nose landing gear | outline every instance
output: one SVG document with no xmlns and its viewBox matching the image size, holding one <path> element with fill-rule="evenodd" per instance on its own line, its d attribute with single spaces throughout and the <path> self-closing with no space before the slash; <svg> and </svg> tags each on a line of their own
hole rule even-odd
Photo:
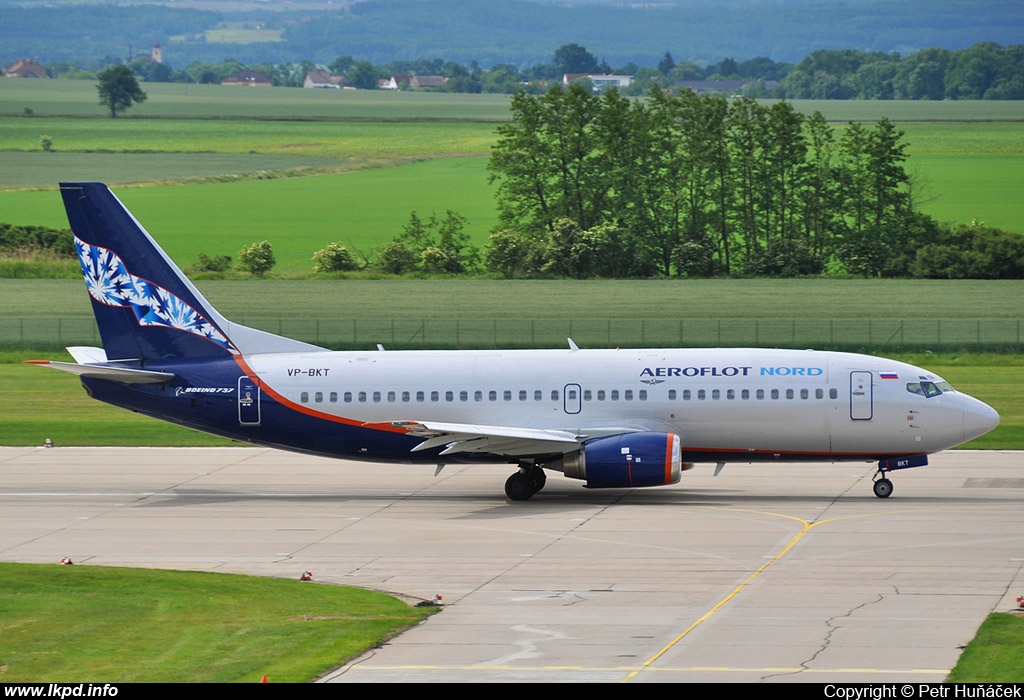
<svg viewBox="0 0 1024 700">
<path fill-rule="evenodd" d="M 880 498 L 887 498 L 892 494 L 893 488 L 892 482 L 884 476 L 881 470 L 877 474 L 873 484 L 873 490 L 875 495 Z"/>
</svg>

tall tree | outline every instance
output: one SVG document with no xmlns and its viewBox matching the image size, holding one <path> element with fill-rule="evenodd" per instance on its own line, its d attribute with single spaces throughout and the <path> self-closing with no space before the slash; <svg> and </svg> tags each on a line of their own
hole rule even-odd
<svg viewBox="0 0 1024 700">
<path fill-rule="evenodd" d="M 115 65 L 108 68 L 99 73 L 97 88 L 99 96 L 99 103 L 109 108 L 111 118 L 116 118 L 117 114 L 126 110 L 135 104 L 144 102 L 147 98 L 146 93 L 142 91 L 134 74 L 126 65 Z"/>
<path fill-rule="evenodd" d="M 561 46 L 555 51 L 553 63 L 562 74 L 571 73 L 597 73 L 599 66 L 598 61 L 586 48 L 574 43 Z"/>
</svg>

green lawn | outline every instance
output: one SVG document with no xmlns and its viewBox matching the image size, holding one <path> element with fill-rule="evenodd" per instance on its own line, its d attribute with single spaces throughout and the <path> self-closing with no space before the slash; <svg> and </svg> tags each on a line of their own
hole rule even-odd
<svg viewBox="0 0 1024 700">
<path fill-rule="evenodd" d="M 265 674 L 269 682 L 308 682 L 425 618 L 436 609 L 413 607 L 384 594 L 357 589 L 306 582 L 207 573 L 79 566 L 8 564 L 0 564 L 0 617 L 4 628 L 0 640 L 0 677 L 3 683 L 47 682 L 174 683 L 259 682 Z"/>
<path fill-rule="evenodd" d="M 1024 614 L 995 613 L 989 616 L 979 629 L 977 635 L 966 647 L 956 665 L 945 681 L 949 683 L 1024 683 Z"/>
</svg>

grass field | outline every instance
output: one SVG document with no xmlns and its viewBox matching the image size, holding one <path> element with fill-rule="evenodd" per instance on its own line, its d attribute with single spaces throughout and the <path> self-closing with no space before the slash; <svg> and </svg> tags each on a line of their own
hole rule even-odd
<svg viewBox="0 0 1024 700">
<path fill-rule="evenodd" d="M 176 84 L 145 84 L 151 98 L 121 119 L 85 118 L 102 116 L 92 81 L 0 81 L 0 116 L 0 138 L 0 189 L 52 187 L 61 179 L 96 179 L 113 184 L 177 181 L 193 178 L 259 177 L 303 167 L 321 174 L 316 178 L 154 188 L 146 197 L 153 207 L 138 214 L 152 230 L 162 226 L 206 242 L 233 238 L 226 250 L 200 252 L 230 254 L 256 238 L 247 232 L 256 229 L 274 244 L 283 269 L 309 269 L 311 253 L 334 239 L 368 249 L 390 240 L 412 212 L 456 210 L 469 219 L 468 233 L 482 246 L 496 220 L 492 186 L 487 185 L 486 156 L 495 139 L 495 124 L 508 118 L 508 97 L 491 95 L 448 95 L 439 93 L 281 89 L 259 90 Z M 805 111 L 820 110 L 836 123 L 892 117 L 907 134 L 911 155 L 906 167 L 917 178 L 922 210 L 943 221 L 982 220 L 991 225 L 1024 232 L 1024 201 L 1019 197 L 1018 183 L 1024 180 L 1024 102 L 925 102 L 801 101 L 793 104 Z M 60 199 L 48 193 L 0 191 L 0 222 L 64 226 Z M 398 164 L 402 167 L 338 174 L 321 173 Z M 52 139 L 55 152 L 44 153 L 39 142 L 44 134 Z"/>
<path fill-rule="evenodd" d="M 413 607 L 384 594 L 358 589 L 305 582 L 208 573 L 102 567 L 12 564 L 0 564 L 0 603 L 4 633 L 0 637 L 0 680 L 4 683 L 48 682 L 66 683 L 86 681 L 124 683 L 259 682 L 265 674 L 269 682 L 308 682 L 428 616 L 437 609 Z"/>
<path fill-rule="evenodd" d="M 142 117 L 174 117 L 228 119 L 312 119 L 388 121 L 399 120 L 485 121 L 498 122 L 507 120 L 510 97 L 506 95 L 475 95 L 402 91 L 321 90 L 294 88 L 261 88 L 175 83 L 142 83 L 141 87 L 147 94 L 147 101 L 132 108 L 127 119 Z M 108 117 L 104 107 L 99 106 L 95 81 L 0 79 L 0 115 L 25 115 L 27 109 L 36 116 Z"/>
</svg>

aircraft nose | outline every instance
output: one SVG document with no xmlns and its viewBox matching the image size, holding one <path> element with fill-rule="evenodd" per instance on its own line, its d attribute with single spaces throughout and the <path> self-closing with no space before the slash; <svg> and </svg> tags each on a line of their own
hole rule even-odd
<svg viewBox="0 0 1024 700">
<path fill-rule="evenodd" d="M 965 395 L 963 408 L 964 424 L 964 439 L 967 441 L 985 434 L 997 427 L 1000 421 L 1000 415 L 992 408 L 981 401 Z"/>
</svg>

